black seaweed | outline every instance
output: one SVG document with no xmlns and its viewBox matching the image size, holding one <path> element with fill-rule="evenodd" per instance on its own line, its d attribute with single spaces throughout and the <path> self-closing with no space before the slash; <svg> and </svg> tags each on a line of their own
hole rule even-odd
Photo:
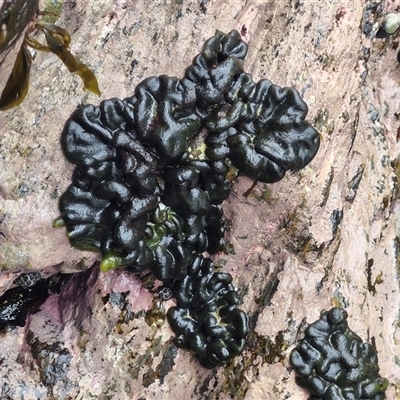
<svg viewBox="0 0 400 400">
<path fill-rule="evenodd" d="M 61 145 L 66 158 L 76 165 L 71 184 L 59 200 L 60 218 L 54 222 L 56 226 L 65 226 L 71 245 L 81 249 L 102 252 L 102 271 L 122 267 L 136 274 L 148 269 L 171 290 L 178 304 L 168 312 L 168 318 L 181 346 L 191 349 L 203 365 L 210 368 L 222 364 L 242 351 L 247 330 L 247 315 L 237 308 L 238 296 L 232 285 L 230 274 L 215 273 L 211 261 L 199 255 L 205 252 L 214 254 L 224 249 L 224 233 L 221 203 L 230 195 L 231 183 L 226 176 L 234 168 L 253 179 L 265 182 L 277 182 L 289 170 L 299 170 L 311 161 L 319 148 L 319 133 L 305 121 L 307 106 L 295 89 L 279 87 L 266 80 L 254 83 L 250 75 L 243 72 L 243 61 L 247 53 L 247 47 L 236 30 L 227 34 L 217 31 L 214 37 L 207 40 L 201 52 L 186 70 L 183 79 L 168 76 L 150 77 L 138 84 L 132 97 L 121 100 L 115 98 L 101 102 L 99 107 L 88 105 L 78 108 L 66 123 L 61 136 Z"/>
<path fill-rule="evenodd" d="M 40 273 L 35 272 L 23 274 L 15 279 L 14 283 L 20 285 L 6 291 L 0 298 L 0 331 L 9 326 L 24 326 L 27 315 L 38 310 L 41 304 L 48 298 L 51 293 L 58 293 L 66 280 L 67 276 L 63 274 L 57 274 L 45 279 L 40 278 Z"/>
<path fill-rule="evenodd" d="M 163 75 L 146 79 L 136 87 L 134 96 L 124 100 L 114 99 L 103 101 L 99 107 L 89 105 L 78 108 L 64 126 L 61 141 L 63 151 L 69 161 L 77 165 L 71 185 L 60 199 L 61 223 L 65 225 L 72 245 L 79 248 L 101 252 L 103 256 L 102 270 L 135 264 L 136 269 L 149 268 L 164 252 L 181 254 L 181 250 L 171 248 L 179 241 L 185 249 L 199 253 L 206 250 L 213 253 L 221 250 L 223 233 L 220 222 L 221 213 L 219 206 L 229 195 L 231 185 L 226 176 L 233 164 L 240 173 L 264 182 L 274 182 L 282 178 L 287 170 L 299 170 L 311 161 L 319 148 L 319 134 L 304 120 L 308 108 L 294 88 L 281 88 L 266 80 L 254 83 L 250 75 L 243 72 L 243 60 L 247 52 L 247 47 L 236 30 L 226 35 L 218 31 L 215 36 L 206 41 L 201 54 L 197 55 L 181 80 Z M 168 225 L 180 225 L 175 231 L 166 227 L 164 222 L 152 222 L 155 213 L 160 211 L 160 203 L 173 221 L 168 220 Z M 163 241 L 165 251 L 151 243 Z M 166 270 L 158 273 L 164 280 L 168 278 Z M 186 256 L 182 254 L 183 264 L 182 269 L 187 268 Z"/>
<path fill-rule="evenodd" d="M 364 400 L 368 399 L 381 400 L 386 399 L 385 392 L 388 385 L 387 379 L 380 377 L 379 373 L 378 359 L 375 351 L 371 345 L 363 342 L 361 338 L 348 328 L 347 313 L 343 308 L 332 308 L 331 310 L 321 312 L 320 319 L 308 326 L 305 331 L 305 337 L 291 353 L 290 362 L 295 371 L 297 384 L 310 392 L 309 400 Z"/>
<path fill-rule="evenodd" d="M 244 339 L 248 330 L 248 322 L 247 315 L 241 310 L 236 307 L 239 302 L 239 297 L 232 283 L 231 274 L 215 272 L 211 259 L 197 256 L 190 267 L 188 274 L 183 281 L 177 282 L 173 290 L 177 303 L 177 307 L 171 307 L 168 311 L 167 316 L 171 327 L 177 335 L 176 339 L 178 346 L 190 349 L 195 355 L 203 366 L 211 369 L 217 365 L 222 365 L 231 358 L 241 354 L 244 346 Z"/>
</svg>

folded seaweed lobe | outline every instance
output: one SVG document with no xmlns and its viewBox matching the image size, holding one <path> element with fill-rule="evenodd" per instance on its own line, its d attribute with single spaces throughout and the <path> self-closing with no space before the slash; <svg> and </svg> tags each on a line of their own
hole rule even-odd
<svg viewBox="0 0 400 400">
<path fill-rule="evenodd" d="M 322 311 L 320 318 L 306 328 L 304 337 L 291 353 L 290 362 L 296 374 L 296 381 L 298 385 L 308 390 L 311 395 L 308 399 L 323 400 L 365 400 L 369 399 L 378 400 L 386 399 L 385 392 L 388 386 L 388 380 L 379 376 L 378 358 L 374 349 L 370 344 L 363 343 L 361 338 L 349 329 L 347 320 L 348 314 L 343 308 L 333 308 L 329 311 Z"/>
<path fill-rule="evenodd" d="M 77 109 L 66 123 L 61 136 L 61 145 L 66 158 L 76 165 L 71 184 L 59 200 L 60 218 L 55 221 L 55 226 L 65 226 L 70 244 L 79 249 L 102 252 L 102 271 L 123 267 L 137 274 L 148 269 L 171 290 L 178 304 L 168 311 L 168 319 L 180 345 L 191 350 L 204 366 L 210 368 L 221 364 L 242 352 L 248 325 L 246 313 L 237 308 L 239 298 L 229 274 L 216 272 L 210 259 L 203 256 L 205 252 L 211 255 L 223 250 L 222 202 L 230 195 L 231 181 L 227 179 L 228 172 L 235 168 L 238 173 L 263 182 L 275 182 L 283 178 L 287 170 L 299 170 L 311 162 L 319 147 L 319 133 L 305 121 L 307 106 L 295 89 L 278 87 L 265 79 L 255 83 L 250 75 L 243 71 L 243 62 L 248 48 L 238 32 L 234 30 L 227 34 L 217 31 L 215 35 L 206 41 L 200 54 L 195 57 L 181 79 L 164 75 L 148 78 L 139 83 L 131 98 L 105 100 L 98 106 L 86 105 Z"/>
</svg>

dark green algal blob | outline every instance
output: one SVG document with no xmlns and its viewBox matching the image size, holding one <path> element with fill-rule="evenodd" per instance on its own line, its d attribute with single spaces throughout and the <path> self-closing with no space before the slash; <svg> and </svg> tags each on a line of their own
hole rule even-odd
<svg viewBox="0 0 400 400">
<path fill-rule="evenodd" d="M 211 260 L 198 256 L 191 265 L 189 273 L 184 280 L 176 284 L 173 290 L 173 294 L 177 301 L 177 307 L 172 307 L 168 310 L 167 317 L 172 329 L 177 334 L 176 341 L 177 345 L 191 350 L 202 365 L 207 368 L 213 368 L 218 365 L 222 365 L 228 360 L 240 354 L 244 346 L 244 339 L 248 330 L 248 322 L 247 315 L 241 310 L 237 308 L 239 297 L 231 282 L 232 278 L 230 274 L 215 272 Z"/>
<path fill-rule="evenodd" d="M 67 159 L 76 165 L 71 185 L 59 200 L 60 218 L 55 221 L 55 226 L 65 226 L 71 245 L 80 249 L 102 252 L 102 271 L 122 267 L 134 273 L 148 269 L 172 291 L 179 305 L 168 312 L 169 322 L 178 336 L 178 343 L 192 351 L 203 365 L 212 368 L 241 353 L 247 328 L 247 315 L 237 308 L 238 296 L 232 284 L 230 275 L 215 272 L 212 262 L 199 255 L 205 252 L 215 254 L 224 248 L 224 233 L 221 203 L 229 196 L 231 185 L 227 177 L 232 165 L 249 178 L 272 183 L 282 178 L 286 171 L 302 169 L 313 158 L 319 148 L 319 134 L 305 120 L 308 108 L 295 89 L 279 87 L 266 80 L 254 83 L 250 75 L 243 72 L 243 61 L 247 53 L 247 47 L 236 30 L 226 34 L 218 31 L 206 43 L 185 72 L 183 79 L 162 75 L 145 79 L 137 86 L 131 98 L 104 100 L 99 107 L 88 105 L 78 108 L 66 123 L 61 136 L 61 145 Z"/>
<path fill-rule="evenodd" d="M 295 371 L 297 384 L 309 391 L 311 395 L 308 399 L 321 400 L 364 400 L 368 399 L 379 400 L 386 399 L 385 392 L 388 386 L 387 379 L 380 377 L 378 359 L 375 351 L 371 345 L 362 342 L 361 338 L 348 328 L 347 313 L 343 308 L 333 308 L 329 311 L 323 311 L 319 320 L 308 326 L 305 332 L 305 337 L 291 353 L 290 362 Z"/>
<path fill-rule="evenodd" d="M 66 227 L 71 244 L 77 248 L 101 252 L 103 256 L 102 269 L 106 270 L 135 264 L 137 272 L 150 267 L 156 258 L 169 263 L 182 256 L 182 249 L 173 249 L 172 238 L 159 236 L 160 247 L 149 246 L 144 236 L 151 216 L 160 201 L 172 209 L 182 220 L 181 236 L 186 236 L 182 246 L 190 251 L 215 253 L 223 248 L 223 224 L 216 219 L 219 204 L 229 196 L 230 184 L 226 177 L 231 163 L 244 175 L 266 182 L 274 182 L 282 178 L 288 169 L 299 170 L 312 160 L 319 146 L 319 135 L 304 119 L 307 113 L 307 106 L 295 89 L 279 87 L 266 80 L 254 83 L 250 75 L 243 72 L 243 60 L 247 52 L 247 46 L 235 30 L 226 35 L 218 30 L 205 44 L 201 53 L 197 55 L 181 80 L 163 75 L 145 79 L 136 87 L 134 96 L 124 100 L 114 99 L 103 101 L 99 107 L 89 105 L 78 108 L 67 122 L 62 133 L 61 144 L 66 157 L 77 166 L 70 186 L 60 200 L 61 222 Z M 199 132 L 208 132 L 205 138 L 205 155 L 195 158 L 192 143 L 198 144 Z M 158 271 L 157 276 L 174 279 L 165 271 Z"/>
</svg>

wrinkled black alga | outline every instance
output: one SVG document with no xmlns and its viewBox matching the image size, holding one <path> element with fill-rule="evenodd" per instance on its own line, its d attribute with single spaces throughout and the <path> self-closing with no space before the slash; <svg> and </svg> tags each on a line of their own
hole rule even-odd
<svg viewBox="0 0 400 400">
<path fill-rule="evenodd" d="M 101 268 L 104 271 L 125 266 L 135 274 L 149 268 L 172 291 L 178 304 L 168 312 L 168 320 L 178 337 L 176 343 L 191 350 L 205 367 L 212 368 L 241 353 L 248 326 L 246 314 L 237 308 L 239 300 L 229 274 L 216 272 L 210 259 L 202 257 L 203 253 L 214 254 L 224 249 L 221 203 L 230 195 L 231 184 L 226 175 L 234 168 L 238 173 L 263 182 L 275 182 L 283 178 L 287 170 L 299 170 L 310 162 L 319 148 L 319 133 L 305 121 L 307 106 L 295 89 L 278 87 L 266 79 L 255 83 L 250 75 L 243 71 L 243 61 L 247 52 L 247 45 L 236 30 L 226 34 L 219 31 L 206 42 L 185 73 L 183 79 L 168 76 L 150 77 L 138 84 L 133 96 L 122 100 L 115 98 L 101 102 L 100 106 L 87 105 L 78 108 L 65 124 L 61 139 L 62 149 L 68 160 L 76 165 L 71 184 L 59 200 L 60 216 L 55 225 L 64 225 L 71 245 L 80 249 L 102 252 Z"/>
<path fill-rule="evenodd" d="M 296 381 L 298 385 L 308 390 L 311 395 L 309 400 L 365 400 L 369 399 L 378 400 L 386 399 L 385 392 L 389 382 L 378 374 L 379 370 L 378 359 L 374 348 L 369 344 L 363 343 L 361 338 L 348 328 L 347 313 L 343 308 L 333 308 L 329 311 L 323 311 L 319 320 L 309 325 L 305 331 L 305 337 L 291 353 L 290 362 L 296 374 Z"/>
</svg>

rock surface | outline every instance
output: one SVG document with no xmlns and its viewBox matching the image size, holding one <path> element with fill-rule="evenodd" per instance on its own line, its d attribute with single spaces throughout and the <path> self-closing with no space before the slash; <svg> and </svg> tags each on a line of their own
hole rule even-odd
<svg viewBox="0 0 400 400">
<path fill-rule="evenodd" d="M 73 276 L 61 294 L 51 296 L 36 314 L 30 316 L 25 327 L 12 328 L 0 336 L 2 363 L 0 374 L 0 397 L 6 399 L 176 399 L 176 387 L 182 399 L 307 399 L 307 393 L 296 386 L 287 358 L 306 325 L 318 319 L 320 310 L 342 305 L 348 311 L 350 328 L 377 348 L 382 376 L 389 378 L 388 400 L 400 396 L 400 277 L 400 209 L 399 194 L 400 158 L 399 133 L 400 71 L 396 58 L 399 40 L 396 36 L 383 40 L 374 39 L 374 32 L 387 12 L 400 12 L 400 2 L 365 1 L 356 2 L 324 0 L 324 8 L 320 3 L 297 0 L 232 2 L 227 0 L 135 1 L 82 1 L 65 3 L 58 23 L 73 35 L 72 52 L 95 71 L 102 93 L 101 98 L 81 90 L 82 84 L 78 77 L 69 73 L 56 56 L 38 52 L 32 67 L 30 90 L 22 105 L 0 115 L 0 289 L 3 293 L 21 272 L 41 271 L 45 277 L 56 272 L 84 271 Z M 58 216 L 57 199 L 69 184 L 72 167 L 63 157 L 58 141 L 64 122 L 79 103 L 99 103 L 102 99 L 131 96 L 135 85 L 147 76 L 165 74 L 181 77 L 187 65 L 217 28 L 225 32 L 237 29 L 250 46 L 244 68 L 257 80 L 267 78 L 281 86 L 296 86 L 309 106 L 308 118 L 320 132 L 322 140 L 319 153 L 308 167 L 274 185 L 258 184 L 249 198 L 242 196 L 253 182 L 240 177 L 223 207 L 232 227 L 227 234 L 236 254 L 221 254 L 218 260 L 223 270 L 231 273 L 243 299 L 242 308 L 249 313 L 251 331 L 243 354 L 225 367 L 205 371 L 188 352 L 177 349 L 164 314 L 174 301 L 161 302 L 144 288 L 139 279 L 120 271 L 102 274 L 97 271 L 97 255 L 71 249 L 62 229 L 52 228 L 52 220 Z"/>
</svg>

